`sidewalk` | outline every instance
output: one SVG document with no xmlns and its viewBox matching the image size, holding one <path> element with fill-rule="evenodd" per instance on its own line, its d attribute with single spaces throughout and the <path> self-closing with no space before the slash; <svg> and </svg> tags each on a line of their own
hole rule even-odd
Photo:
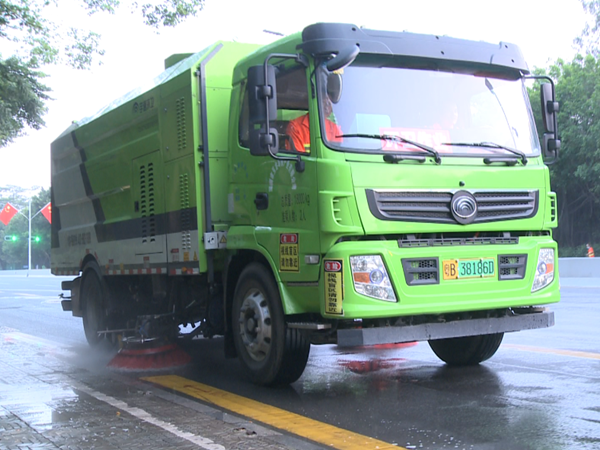
<svg viewBox="0 0 600 450">
<path fill-rule="evenodd" d="M 96 369 L 92 371 L 69 364 L 67 360 L 78 356 L 69 351 L 29 342 L 14 330 L 0 328 L 0 450 L 27 449 L 58 449 L 81 450 L 98 449 L 157 450 L 161 449 L 252 450 L 280 450 L 291 449 L 314 450 L 320 447 L 252 423 L 244 419 L 169 393 L 130 377 L 109 372 L 99 376 Z"/>
</svg>

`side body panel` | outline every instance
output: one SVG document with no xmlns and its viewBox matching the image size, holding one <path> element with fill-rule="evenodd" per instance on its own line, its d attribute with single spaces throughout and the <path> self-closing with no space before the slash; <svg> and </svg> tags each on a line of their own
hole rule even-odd
<svg viewBox="0 0 600 450">
<path fill-rule="evenodd" d="M 162 172 L 158 118 L 159 93 L 154 88 L 142 96 L 116 108 L 109 114 L 64 134 L 52 144 L 52 179 L 55 225 L 53 225 L 52 260 L 53 273 L 78 273 L 85 256 L 90 253 L 98 260 L 106 271 L 128 271 L 143 267 L 156 270 L 165 270 L 165 251 L 164 190 L 158 188 Z"/>
<path fill-rule="evenodd" d="M 204 213 L 206 206 L 203 148 L 208 145 L 217 176 L 210 176 L 213 216 L 217 222 L 227 223 L 226 195 L 227 189 L 226 164 L 229 102 L 232 69 L 238 60 L 257 46 L 233 43 L 218 43 L 201 52 L 176 63 L 154 80 L 154 86 L 144 92 L 135 91 L 117 100 L 96 115 L 73 126 L 52 143 L 52 187 L 53 191 L 52 270 L 54 274 L 78 274 L 86 257 L 93 257 L 99 264 L 103 273 L 109 275 L 150 274 L 190 275 L 205 272 L 207 268 L 206 255 L 201 238 L 207 226 Z M 206 90 L 203 96 L 200 90 L 203 86 Z M 208 132 L 202 131 L 207 122 Z"/>
</svg>

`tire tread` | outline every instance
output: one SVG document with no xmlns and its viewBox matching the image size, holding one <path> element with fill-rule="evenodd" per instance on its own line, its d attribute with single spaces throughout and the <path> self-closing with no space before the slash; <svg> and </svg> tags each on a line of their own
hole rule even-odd
<svg viewBox="0 0 600 450">
<path fill-rule="evenodd" d="M 434 353 L 442 360 L 449 365 L 459 366 L 476 365 L 492 357 L 498 349 L 503 339 L 503 333 L 493 334 L 434 340 L 430 340 L 429 344 Z"/>
</svg>

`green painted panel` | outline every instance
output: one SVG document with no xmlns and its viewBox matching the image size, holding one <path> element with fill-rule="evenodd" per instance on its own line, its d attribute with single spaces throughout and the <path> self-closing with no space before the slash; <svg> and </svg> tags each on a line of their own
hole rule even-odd
<svg viewBox="0 0 600 450">
<path fill-rule="evenodd" d="M 185 72 L 160 88 L 161 100 L 159 117 L 162 146 L 161 146 L 165 162 L 186 155 L 192 154 L 197 145 L 195 129 L 199 127 L 195 120 L 196 97 L 192 93 L 193 80 L 191 72 Z"/>
</svg>

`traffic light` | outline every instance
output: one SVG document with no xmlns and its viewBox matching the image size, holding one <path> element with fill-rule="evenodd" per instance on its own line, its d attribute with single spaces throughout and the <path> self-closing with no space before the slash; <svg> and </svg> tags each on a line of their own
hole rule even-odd
<svg viewBox="0 0 600 450">
<path fill-rule="evenodd" d="M 32 236 L 31 238 L 31 242 L 33 242 L 37 243 L 41 241 L 41 237 L 39 236 Z"/>
<path fill-rule="evenodd" d="M 16 242 L 18 239 L 19 238 L 15 235 L 6 235 L 5 237 L 4 235 L 4 240 L 7 241 Z"/>
</svg>

